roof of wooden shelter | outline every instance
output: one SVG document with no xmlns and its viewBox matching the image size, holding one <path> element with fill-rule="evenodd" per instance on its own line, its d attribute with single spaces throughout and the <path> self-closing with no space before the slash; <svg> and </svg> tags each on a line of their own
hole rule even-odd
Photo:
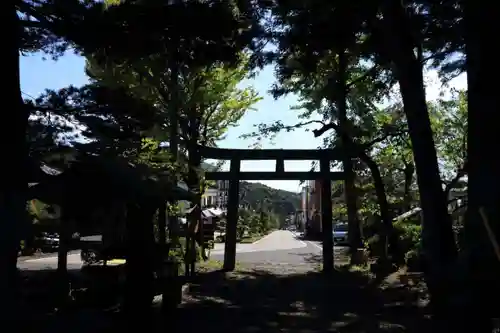
<svg viewBox="0 0 500 333">
<path fill-rule="evenodd" d="M 46 203 L 59 204 L 66 200 L 103 201 L 117 200 L 126 202 L 148 198 L 152 200 L 194 200 L 193 194 L 169 181 L 168 177 L 160 178 L 145 167 L 132 164 L 122 159 L 116 158 L 105 158 L 94 156 L 86 156 L 86 157 L 71 163 L 66 170 L 60 171 L 46 167 L 42 170 L 45 175 L 42 177 L 38 176 L 39 182 L 30 184 L 28 195 L 30 199 L 38 199 Z"/>
</svg>

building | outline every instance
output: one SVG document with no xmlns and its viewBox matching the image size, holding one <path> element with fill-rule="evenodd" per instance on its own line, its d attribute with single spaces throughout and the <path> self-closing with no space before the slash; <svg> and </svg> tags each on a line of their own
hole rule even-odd
<svg viewBox="0 0 500 333">
<path fill-rule="evenodd" d="M 301 203 L 300 210 L 296 212 L 295 221 L 296 224 L 299 229 L 303 231 L 305 230 L 305 226 L 307 219 L 308 214 L 307 213 L 308 209 L 309 191 L 307 186 L 303 186 L 301 190 Z"/>
<path fill-rule="evenodd" d="M 228 197 L 229 187 L 229 180 L 218 180 L 216 184 L 217 193 L 216 206 L 222 208 L 227 208 Z"/>
<path fill-rule="evenodd" d="M 202 197 L 202 207 L 210 207 L 227 208 L 228 197 L 229 185 L 229 180 L 219 180 L 216 182 L 216 186 L 212 187 L 206 189 Z"/>
<path fill-rule="evenodd" d="M 305 231 L 312 237 L 319 237 L 322 231 L 321 197 L 322 181 L 320 180 L 311 180 L 306 183 L 307 185 L 302 188 L 301 197 L 302 201 L 301 206 L 303 218 L 301 219 L 305 225 Z M 343 192 L 343 185 L 332 188 L 332 196 L 336 197 L 331 199 L 334 205 L 337 200 L 335 198 L 342 196 Z"/>
<path fill-rule="evenodd" d="M 301 210 L 302 216 L 300 219 L 304 230 L 308 236 L 317 237 L 321 232 L 321 180 L 313 180 L 311 181 L 307 181 L 306 186 L 303 187 L 301 193 Z"/>
<path fill-rule="evenodd" d="M 308 191 L 307 187 L 303 186 L 301 190 L 301 210 L 303 214 L 304 220 L 306 217 L 306 212 L 308 208 Z"/>
<path fill-rule="evenodd" d="M 309 224 L 309 228 L 311 236 L 319 236 L 322 230 L 321 207 L 321 180 L 314 180 L 310 182 L 310 188 L 309 211 L 309 218 L 308 216 Z"/>
<path fill-rule="evenodd" d="M 215 207 L 217 206 L 218 190 L 215 188 L 207 188 L 202 196 L 201 201 L 201 206 L 202 208 Z"/>
</svg>

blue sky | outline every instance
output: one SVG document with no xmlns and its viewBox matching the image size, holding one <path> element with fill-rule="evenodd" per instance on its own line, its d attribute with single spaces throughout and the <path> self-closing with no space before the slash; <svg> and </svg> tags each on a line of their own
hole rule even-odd
<svg viewBox="0 0 500 333">
<path fill-rule="evenodd" d="M 80 86 L 88 82 L 84 72 L 84 59 L 72 54 L 67 54 L 56 62 L 49 60 L 45 60 L 39 55 L 34 55 L 22 57 L 20 65 L 21 73 L 21 88 L 27 97 L 31 96 L 36 97 L 47 88 L 52 89 L 58 89 L 70 85 Z M 238 126 L 229 130 L 225 139 L 219 143 L 219 146 L 227 148 L 248 148 L 253 141 L 240 139 L 239 135 L 254 131 L 253 125 L 264 122 L 269 123 L 279 120 L 286 124 L 293 124 L 300 121 L 296 116 L 300 113 L 289 108 L 297 103 L 296 97 L 291 95 L 275 101 L 267 92 L 274 81 L 273 68 L 267 67 L 256 78 L 244 83 L 249 85 L 253 85 L 263 98 L 256 106 L 256 110 L 245 115 Z M 264 142 L 261 148 L 306 149 L 316 149 L 321 142 L 314 138 L 312 133 L 301 128 L 293 132 L 279 134 L 273 142 Z M 242 171 L 273 171 L 275 162 L 271 161 L 248 161 L 242 163 Z M 428 83 L 427 90 L 427 99 L 434 99 L 438 97 L 440 86 L 437 82 L 436 73 L 430 72 L 427 76 Z M 298 192 L 300 187 L 298 181 L 261 181 L 272 187 Z M 309 171 L 311 161 L 288 161 L 285 165 L 286 171 Z M 465 76 L 461 76 L 452 81 L 452 86 L 459 88 L 466 87 Z M 308 128 L 315 128 L 316 125 Z"/>
</svg>

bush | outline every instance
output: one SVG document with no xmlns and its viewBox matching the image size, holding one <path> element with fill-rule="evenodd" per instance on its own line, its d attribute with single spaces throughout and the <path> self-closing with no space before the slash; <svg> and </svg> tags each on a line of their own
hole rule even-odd
<svg viewBox="0 0 500 333">
<path fill-rule="evenodd" d="M 169 257 L 174 258 L 180 263 L 184 263 L 184 257 L 186 246 L 186 238 L 182 237 L 183 238 L 179 238 L 179 245 L 180 247 L 176 249 L 171 249 L 169 252 Z M 196 256 L 196 261 L 202 261 L 202 253 L 201 248 L 198 243 L 195 242 Z"/>
<path fill-rule="evenodd" d="M 404 255 L 406 263 L 410 269 L 417 269 L 420 265 L 421 243 L 421 225 L 414 223 L 410 221 L 398 221 L 394 223 L 395 231 L 398 234 L 400 249 Z"/>
<path fill-rule="evenodd" d="M 396 232 L 400 241 L 401 248 L 405 253 L 411 250 L 415 250 L 420 248 L 421 242 L 421 226 L 412 224 L 398 222 L 394 224 Z"/>
</svg>

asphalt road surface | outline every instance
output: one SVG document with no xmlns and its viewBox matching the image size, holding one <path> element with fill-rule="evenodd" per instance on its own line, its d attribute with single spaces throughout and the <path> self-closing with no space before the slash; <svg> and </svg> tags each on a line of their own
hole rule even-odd
<svg viewBox="0 0 500 333">
<path fill-rule="evenodd" d="M 17 265 L 19 269 L 24 270 L 44 270 L 57 269 L 57 253 L 52 255 L 48 255 L 41 258 L 36 258 L 23 260 L 19 260 Z M 79 270 L 82 266 L 82 262 L 80 259 L 80 253 L 72 253 L 67 255 L 67 266 L 69 270 Z"/>
<path fill-rule="evenodd" d="M 237 244 L 237 261 L 244 263 L 269 263 L 298 265 L 303 264 L 320 263 L 322 255 L 321 243 L 317 242 L 301 240 L 298 234 L 283 230 L 273 232 L 252 244 Z M 43 258 L 35 258 L 23 260 L 18 262 L 18 267 L 22 270 L 48 270 L 57 268 L 57 254 L 47 256 Z M 81 269 L 82 265 L 79 252 L 74 252 L 68 255 L 68 269 L 73 270 Z M 211 252 L 211 258 L 215 260 L 223 260 L 224 254 L 224 244 L 215 244 L 215 248 Z M 336 258 L 345 251 L 345 247 L 335 247 Z"/>
<path fill-rule="evenodd" d="M 252 244 L 237 244 L 237 261 L 243 263 L 271 263 L 296 265 L 318 263 L 322 261 L 322 248 L 320 242 L 309 241 L 301 240 L 298 234 L 285 230 L 275 231 Z M 224 255 L 223 244 L 216 244 L 216 248 L 211 253 L 211 258 L 215 260 L 223 260 Z M 337 258 L 345 252 L 347 248 L 335 246 L 334 251 Z"/>
</svg>

